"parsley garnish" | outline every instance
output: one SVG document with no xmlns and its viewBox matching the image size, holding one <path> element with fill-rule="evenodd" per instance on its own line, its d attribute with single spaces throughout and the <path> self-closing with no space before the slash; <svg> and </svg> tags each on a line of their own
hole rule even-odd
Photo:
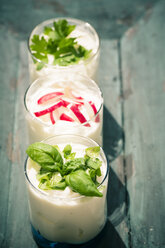
<svg viewBox="0 0 165 248">
<path fill-rule="evenodd" d="M 61 153 L 59 148 L 47 144 L 36 142 L 28 147 L 26 151 L 30 158 L 41 166 L 37 178 L 39 181 L 39 188 L 43 190 L 64 190 L 68 186 L 75 192 L 83 195 L 90 196 L 102 197 L 103 195 L 98 189 L 99 184 L 97 181 L 97 176 L 101 176 L 101 172 L 100 168 L 102 164 L 98 157 L 100 151 L 100 147 L 95 147 L 87 148 L 85 156 L 81 158 L 75 158 L 75 153 L 72 153 L 72 149 L 71 145 L 67 144 Z"/>
<path fill-rule="evenodd" d="M 48 55 L 52 55 L 54 57 L 53 64 L 53 65 L 66 66 L 74 64 L 77 64 L 80 60 L 89 58 L 91 51 L 78 44 L 76 40 L 76 38 L 70 37 L 69 36 L 76 26 L 74 25 L 69 25 L 66 19 L 61 19 L 58 21 L 53 23 L 53 27 L 44 27 L 43 35 L 41 36 L 37 35 L 33 35 L 31 42 L 32 43 L 30 46 L 31 51 L 35 58 L 39 60 L 40 62 L 34 59 L 33 60 L 36 65 L 36 70 L 41 70 L 44 66 L 45 63 L 48 63 Z"/>
</svg>

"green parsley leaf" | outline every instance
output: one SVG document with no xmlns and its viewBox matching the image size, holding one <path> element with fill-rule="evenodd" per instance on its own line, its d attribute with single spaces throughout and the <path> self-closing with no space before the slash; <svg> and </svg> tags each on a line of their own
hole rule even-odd
<svg viewBox="0 0 165 248">
<path fill-rule="evenodd" d="M 69 36 L 76 26 L 74 25 L 69 25 L 67 21 L 68 20 L 62 19 L 58 21 L 53 23 L 53 27 L 47 26 L 44 27 L 43 36 L 35 35 L 32 37 L 31 42 L 30 48 L 32 52 L 36 59 L 40 60 L 42 62 L 34 61 L 36 65 L 36 70 L 41 70 L 44 66 L 46 62 L 47 65 L 48 61 L 48 55 L 50 55 L 54 56 L 54 60 L 53 64 L 55 65 L 66 66 L 78 63 L 81 59 L 86 59 L 90 57 L 91 51 L 78 44 L 76 40 L 76 37 L 69 37 Z"/>
</svg>

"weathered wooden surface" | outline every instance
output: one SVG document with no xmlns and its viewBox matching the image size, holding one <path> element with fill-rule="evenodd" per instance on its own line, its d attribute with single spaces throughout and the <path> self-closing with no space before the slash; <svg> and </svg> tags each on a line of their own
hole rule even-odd
<svg viewBox="0 0 165 248">
<path fill-rule="evenodd" d="M 121 41 L 121 50 L 122 64 L 124 108 L 125 147 L 125 155 L 130 157 L 129 161 L 126 161 L 126 166 L 129 170 L 128 171 L 127 185 L 130 198 L 130 222 L 131 234 L 130 245 L 133 247 L 148 247 L 152 248 L 158 247 L 160 248 L 165 247 L 165 174 L 165 155 L 164 151 L 165 139 L 165 134 L 164 130 L 165 124 L 165 53 L 164 45 L 165 39 L 165 17 L 164 12 L 165 6 L 165 2 L 161 1 L 158 5 L 144 16 L 143 19 L 130 29 L 127 32 Z"/>
<path fill-rule="evenodd" d="M 89 21 L 97 30 L 101 39 L 101 58 L 99 74 L 100 84 L 104 97 L 104 149 L 111 163 L 108 193 L 108 222 L 102 236 L 97 242 L 94 248 L 165 248 L 165 234 L 165 181 L 164 156 L 165 135 L 164 131 L 165 121 L 164 115 L 165 93 L 165 75 L 164 71 L 165 61 L 164 43 L 165 39 L 165 18 L 164 14 L 165 2 L 137 0 L 115 1 L 103 0 L 87 1 L 73 0 L 67 1 L 39 0 L 24 1 L 17 0 L 12 2 L 6 1 L 0 1 L 0 52 L 1 56 L 0 67 L 0 193 L 0 248 L 37 247 L 32 238 L 29 223 L 29 218 L 26 191 L 23 171 L 27 141 L 26 127 L 23 110 L 23 99 L 25 90 L 28 85 L 28 68 L 26 40 L 33 27 L 42 21 L 57 16 L 69 16 Z"/>
</svg>

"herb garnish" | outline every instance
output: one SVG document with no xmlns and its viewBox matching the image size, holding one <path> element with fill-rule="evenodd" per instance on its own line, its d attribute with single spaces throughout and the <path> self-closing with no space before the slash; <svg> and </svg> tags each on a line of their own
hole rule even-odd
<svg viewBox="0 0 165 248">
<path fill-rule="evenodd" d="M 50 189 L 64 190 L 68 186 L 75 192 L 87 196 L 92 196 L 101 197 L 104 195 L 96 188 L 100 185 L 97 181 L 97 176 L 101 176 L 101 172 L 100 168 L 102 163 L 98 158 L 100 150 L 100 147 L 90 147 L 85 150 L 86 153 L 84 157 L 79 158 L 75 158 L 75 153 L 72 153 L 72 148 L 69 144 L 65 146 L 61 153 L 58 147 L 43 143 L 36 142 L 27 148 L 26 152 L 30 158 L 41 166 L 37 178 L 39 181 L 39 188 L 43 190 L 52 190 Z"/>
<path fill-rule="evenodd" d="M 48 63 L 48 55 L 53 55 L 54 59 L 52 65 L 66 66 L 78 63 L 81 59 L 85 59 L 89 58 L 91 51 L 78 44 L 76 40 L 76 38 L 70 37 L 69 36 L 76 26 L 74 25 L 69 25 L 66 19 L 61 19 L 56 22 L 53 22 L 53 27 L 49 27 L 49 26 L 44 27 L 43 36 L 35 35 L 34 34 L 31 40 L 32 44 L 30 46 L 31 51 L 35 58 L 41 61 L 42 62 L 37 62 L 37 60 L 33 59 L 34 63 L 36 63 L 36 68 L 37 70 L 41 70 L 44 66 L 45 63 Z"/>
</svg>

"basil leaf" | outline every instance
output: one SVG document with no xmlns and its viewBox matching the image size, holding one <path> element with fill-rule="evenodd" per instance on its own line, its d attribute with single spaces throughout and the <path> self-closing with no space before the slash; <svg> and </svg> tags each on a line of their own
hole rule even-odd
<svg viewBox="0 0 165 248">
<path fill-rule="evenodd" d="M 98 188 L 99 184 L 100 185 L 97 181 L 97 177 L 99 173 L 99 176 L 101 176 L 100 173 L 101 172 L 99 168 L 98 170 L 91 169 L 89 170 L 89 174 L 92 180 Z"/>
<path fill-rule="evenodd" d="M 52 175 L 52 173 L 51 172 L 47 172 L 41 173 L 41 172 L 36 175 L 38 176 L 36 176 L 39 181 L 45 180 L 49 180 Z"/>
<path fill-rule="evenodd" d="M 46 164 L 42 164 L 41 166 L 43 167 L 41 167 L 44 172 L 61 172 L 61 164 L 57 163 L 49 165 Z"/>
<path fill-rule="evenodd" d="M 98 158 L 94 159 L 90 158 L 86 161 L 87 166 L 90 168 L 92 168 L 96 170 L 100 168 L 102 164 L 102 163 Z"/>
<path fill-rule="evenodd" d="M 73 160 L 71 160 L 65 163 L 64 166 L 63 172 L 64 174 L 65 175 L 72 172 L 73 171 L 77 170 L 78 169 L 86 169 L 85 161 L 84 158 L 76 158 Z"/>
<path fill-rule="evenodd" d="M 65 146 L 63 150 L 64 155 L 69 155 L 71 153 L 72 149 L 71 144 L 70 146 L 69 144 Z"/>
<path fill-rule="evenodd" d="M 54 147 L 48 144 L 37 142 L 32 144 L 27 148 L 26 152 L 30 158 L 42 166 L 52 165 L 56 163 L 60 163 L 63 164 L 63 160 L 61 155 L 58 150 Z"/>
<path fill-rule="evenodd" d="M 40 189 L 45 190 L 53 190 L 51 189 L 58 190 L 64 190 L 66 188 L 66 184 L 65 180 L 61 177 L 59 173 L 53 173 L 52 175 L 52 173 L 48 175 L 44 174 L 42 175 L 38 174 L 37 177 L 37 179 L 40 180 L 39 187 Z"/>
<path fill-rule="evenodd" d="M 94 158 L 99 156 L 100 151 L 100 147 L 98 146 L 94 146 L 96 147 L 90 147 L 85 149 L 86 155 L 90 156 L 88 157 L 93 157 Z"/>
<path fill-rule="evenodd" d="M 77 170 L 73 172 L 66 176 L 65 180 L 66 180 L 67 185 L 69 185 L 73 191 L 74 191 L 81 194 L 81 195 L 90 196 L 102 197 L 103 195 L 97 188 L 96 186 L 90 177 L 85 171 L 81 170 Z"/>
</svg>

